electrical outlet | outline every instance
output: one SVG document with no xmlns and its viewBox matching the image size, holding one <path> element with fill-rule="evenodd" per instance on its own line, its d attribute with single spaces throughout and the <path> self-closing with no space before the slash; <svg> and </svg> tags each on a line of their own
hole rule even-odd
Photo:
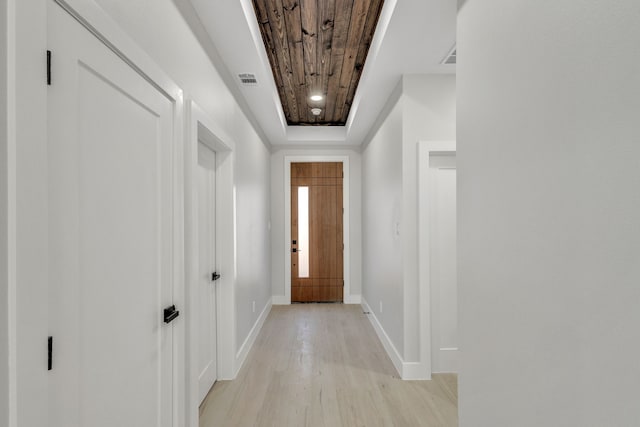
<svg viewBox="0 0 640 427">
<path fill-rule="evenodd" d="M 383 305 L 381 300 L 379 303 L 379 312 L 382 313 L 383 311 Z"/>
<path fill-rule="evenodd" d="M 252 312 L 255 313 L 256 309 L 256 305 L 254 300 L 252 303 Z"/>
</svg>

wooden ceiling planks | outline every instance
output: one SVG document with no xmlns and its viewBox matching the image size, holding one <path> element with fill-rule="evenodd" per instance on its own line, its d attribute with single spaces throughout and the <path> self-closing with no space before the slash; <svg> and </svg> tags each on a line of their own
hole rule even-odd
<svg viewBox="0 0 640 427">
<path fill-rule="evenodd" d="M 383 0 L 372 0 L 367 15 L 365 25 L 363 31 L 363 39 L 360 44 L 354 64 L 354 67 L 357 72 L 352 73 L 352 75 L 342 112 L 341 120 L 346 123 L 348 116 L 351 107 L 364 65 L 373 37 L 379 18 L 382 7 Z"/>
<path fill-rule="evenodd" d="M 382 7 L 384 0 L 252 0 L 255 11 L 283 109 L 288 125 L 345 125 L 347 120 Z M 322 101 L 313 101 L 308 98 L 316 93 L 324 97 Z M 322 110 L 320 116 L 313 115 L 310 110 L 317 107 Z"/>
</svg>

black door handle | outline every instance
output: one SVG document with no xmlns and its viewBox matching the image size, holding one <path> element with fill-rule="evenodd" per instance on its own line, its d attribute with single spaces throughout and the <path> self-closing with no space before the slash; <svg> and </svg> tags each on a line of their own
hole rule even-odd
<svg viewBox="0 0 640 427">
<path fill-rule="evenodd" d="M 164 322 L 168 324 L 169 323 L 171 322 L 179 316 L 179 311 L 177 311 L 175 305 L 170 306 L 164 309 Z"/>
<path fill-rule="evenodd" d="M 221 278 L 221 275 L 216 272 L 214 272 L 213 271 L 211 280 L 214 281 L 215 281 Z"/>
</svg>

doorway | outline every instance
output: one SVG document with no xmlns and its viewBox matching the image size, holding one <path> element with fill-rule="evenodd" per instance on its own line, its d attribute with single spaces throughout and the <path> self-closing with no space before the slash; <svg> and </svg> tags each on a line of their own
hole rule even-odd
<svg viewBox="0 0 640 427">
<path fill-rule="evenodd" d="M 185 157 L 185 220 L 186 296 L 185 319 L 187 323 L 186 346 L 187 350 L 186 369 L 186 427 L 196 427 L 199 423 L 199 406 L 216 381 L 234 379 L 236 362 L 234 318 L 235 314 L 234 285 L 235 249 L 234 196 L 233 192 L 235 143 L 202 108 L 189 98 L 185 103 L 186 114 Z"/>
<path fill-rule="evenodd" d="M 343 238 L 344 234 L 343 219 L 344 214 L 343 201 L 343 164 L 339 162 L 297 162 L 290 165 L 291 189 L 291 243 L 290 252 L 291 274 L 291 302 L 344 302 L 344 247 Z"/>
</svg>

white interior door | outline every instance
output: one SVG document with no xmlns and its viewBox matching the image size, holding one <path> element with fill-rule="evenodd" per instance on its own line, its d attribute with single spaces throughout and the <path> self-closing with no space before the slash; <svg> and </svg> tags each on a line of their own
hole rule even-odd
<svg viewBox="0 0 640 427">
<path fill-rule="evenodd" d="M 198 147 L 198 230 L 199 258 L 197 289 L 198 303 L 198 366 L 199 402 L 204 399 L 217 378 L 216 286 L 212 276 L 216 270 L 215 235 L 216 220 L 215 213 L 215 192 L 216 186 L 215 177 L 216 159 L 215 152 L 200 141 Z"/>
<path fill-rule="evenodd" d="M 429 161 L 431 190 L 430 231 L 430 269 L 432 328 L 432 372 L 458 372 L 458 344 L 457 299 L 456 234 L 456 170 L 455 155 L 431 155 Z"/>
<path fill-rule="evenodd" d="M 165 324 L 162 309 L 171 305 L 173 297 L 172 196 L 173 103 L 164 96 L 55 3 L 49 2 L 49 48 L 53 53 L 53 76 L 48 98 L 49 164 L 50 330 L 54 340 L 53 368 L 50 374 L 50 397 L 49 418 L 51 427 L 111 427 L 116 426 L 173 427 L 174 411 L 173 388 L 173 323 Z"/>
</svg>

